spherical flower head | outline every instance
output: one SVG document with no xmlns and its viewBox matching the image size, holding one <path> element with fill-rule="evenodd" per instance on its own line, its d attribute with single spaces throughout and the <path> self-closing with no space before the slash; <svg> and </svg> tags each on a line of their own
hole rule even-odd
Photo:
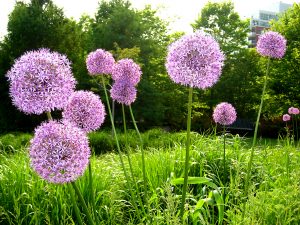
<svg viewBox="0 0 300 225">
<path fill-rule="evenodd" d="M 83 174 L 89 162 L 90 152 L 87 135 L 80 129 L 67 122 L 62 123 L 55 121 L 51 121 L 49 122 L 43 123 L 35 129 L 35 133 L 30 146 L 30 159 L 32 168 L 44 179 L 52 183 L 65 183 L 74 181 Z"/>
<path fill-rule="evenodd" d="M 62 109 L 65 105 L 70 95 L 74 92 L 76 81 L 72 73 L 70 65 L 71 64 L 67 57 L 56 52 L 51 52 L 47 49 L 38 49 L 40 50 L 26 52 L 26 53 L 16 60 L 13 66 L 6 76 L 7 76 L 10 83 L 9 91 L 14 105 L 20 110 L 28 114 L 41 114 L 44 112 L 56 109 Z"/>
<path fill-rule="evenodd" d="M 299 114 L 299 109 L 294 107 L 290 107 L 288 110 L 288 113 L 292 115 L 296 115 Z"/>
<path fill-rule="evenodd" d="M 166 65 L 167 71 L 171 79 L 176 83 L 192 87 L 196 87 L 201 89 L 205 89 L 210 87 L 214 85 L 218 80 L 221 74 L 222 66 L 223 66 L 224 56 L 220 49 L 219 45 L 212 36 L 202 31 L 197 31 L 197 32 L 190 34 L 185 35 L 178 40 L 173 43 L 169 46 Z"/>
<path fill-rule="evenodd" d="M 263 56 L 265 56 L 273 58 L 281 58 L 284 56 L 286 49 L 286 40 L 283 36 L 276 32 L 270 31 L 259 36 L 259 37 L 256 48 L 257 48 L 258 53 L 262 55 Z"/>
<path fill-rule="evenodd" d="M 223 103 L 218 104 L 214 110 L 213 114 L 213 118 L 215 122 L 220 124 L 223 125 L 229 125 L 233 123 L 236 119 L 237 117 L 235 108 L 229 103 L 225 102 L 221 102 Z"/>
<path fill-rule="evenodd" d="M 97 49 L 97 50 L 90 53 L 89 54 L 87 57 L 86 62 L 87 68 L 90 75 L 109 74 L 111 74 L 115 61 L 112 54 L 109 52 L 102 49 Z"/>
<path fill-rule="evenodd" d="M 284 114 L 282 118 L 284 122 L 290 121 L 291 118 L 289 114 Z"/>
<path fill-rule="evenodd" d="M 118 61 L 114 66 L 112 74 L 112 78 L 116 81 L 125 80 L 123 81 L 129 82 L 134 85 L 136 85 L 139 83 L 141 75 L 142 74 L 140 66 L 137 64 L 131 59 L 122 59 Z"/>
<path fill-rule="evenodd" d="M 76 91 L 71 95 L 65 108 L 62 114 L 63 119 L 75 124 L 77 126 L 84 130 L 82 131 L 88 132 L 93 131 L 97 129 L 103 124 L 105 117 L 105 108 L 101 100 L 98 96 L 93 93 L 89 91 Z"/>
<path fill-rule="evenodd" d="M 110 91 L 111 95 L 111 98 L 121 104 L 130 105 L 135 101 L 137 93 L 135 86 L 130 83 L 123 81 L 118 81 L 114 83 Z"/>
</svg>

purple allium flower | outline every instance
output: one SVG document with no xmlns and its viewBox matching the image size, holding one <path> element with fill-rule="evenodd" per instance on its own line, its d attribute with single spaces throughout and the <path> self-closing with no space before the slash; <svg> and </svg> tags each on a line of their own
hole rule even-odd
<svg viewBox="0 0 300 225">
<path fill-rule="evenodd" d="M 198 31 L 192 34 L 185 35 L 178 40 L 173 43 L 169 46 L 166 67 L 169 75 L 174 82 L 192 87 L 196 87 L 201 89 L 205 89 L 210 87 L 214 85 L 218 80 L 221 74 L 221 70 L 223 65 L 224 56 L 220 49 L 219 44 L 215 41 L 213 37 L 206 33 L 202 31 Z"/>
<path fill-rule="evenodd" d="M 289 114 L 284 114 L 282 118 L 284 122 L 290 121 L 291 118 Z"/>
<path fill-rule="evenodd" d="M 41 114 L 44 112 L 56 109 L 62 109 L 65 105 L 70 95 L 74 92 L 76 81 L 72 74 L 70 64 L 71 64 L 67 57 L 56 52 L 51 52 L 47 49 L 38 49 L 40 50 L 27 52 L 16 60 L 13 66 L 6 76 L 7 76 L 10 83 L 9 91 L 14 105 L 20 110 L 28 114 Z"/>
<path fill-rule="evenodd" d="M 257 44 L 257 50 L 260 55 L 265 56 L 273 58 L 281 58 L 284 56 L 286 49 L 286 40 L 283 36 L 276 32 L 270 31 L 259 36 L 259 38 Z"/>
<path fill-rule="evenodd" d="M 76 91 L 71 95 L 65 108 L 62 114 L 64 120 L 68 121 L 83 129 L 86 133 L 97 129 L 101 126 L 104 121 L 105 117 L 105 108 L 101 100 L 98 96 L 91 92 L 87 91 Z"/>
<path fill-rule="evenodd" d="M 140 80 L 140 79 L 142 72 L 139 65 L 135 63 L 132 59 L 122 59 L 118 61 L 114 66 L 112 74 L 112 78 L 116 81 L 125 80 L 123 81 L 129 82 L 134 85 L 137 85 Z"/>
<path fill-rule="evenodd" d="M 121 104 L 130 105 L 135 101 L 137 93 L 135 86 L 130 83 L 126 82 L 121 80 L 114 83 L 110 91 L 111 95 L 111 98 Z"/>
<path fill-rule="evenodd" d="M 88 71 L 90 75 L 109 74 L 111 74 L 115 61 L 112 54 L 109 52 L 102 49 L 97 49 L 96 51 L 89 53 L 88 57 L 87 55 L 86 63 Z"/>
<path fill-rule="evenodd" d="M 296 115 L 299 114 L 299 109 L 294 107 L 290 107 L 288 110 L 288 113 L 292 115 Z"/>
<path fill-rule="evenodd" d="M 213 118 L 215 122 L 220 124 L 223 125 L 229 125 L 233 123 L 236 119 L 236 117 L 237 117 L 235 108 L 230 104 L 226 102 L 221 102 L 223 103 L 218 104 L 214 110 L 213 114 Z"/>
<path fill-rule="evenodd" d="M 52 183 L 63 183 L 75 181 L 80 176 L 81 176 L 89 163 L 90 151 L 86 134 L 80 129 L 67 122 L 62 123 L 55 121 L 48 121 L 50 122 L 43 123 L 35 129 L 35 133 L 30 146 L 30 155 L 31 165 L 36 172 L 44 179 Z"/>
</svg>

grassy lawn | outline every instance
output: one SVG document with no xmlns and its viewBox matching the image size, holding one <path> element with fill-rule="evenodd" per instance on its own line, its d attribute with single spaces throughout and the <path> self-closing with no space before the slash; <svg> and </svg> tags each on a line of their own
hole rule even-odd
<svg viewBox="0 0 300 225">
<path fill-rule="evenodd" d="M 189 177 L 204 177 L 210 180 L 205 183 L 195 182 L 189 185 L 188 202 L 185 207 L 188 224 L 257 224 L 300 224 L 300 166 L 299 162 L 300 156 L 299 148 L 285 140 L 260 140 L 256 146 L 249 195 L 244 197 L 244 182 L 246 175 L 247 162 L 250 156 L 249 145 L 250 139 L 237 136 L 228 136 L 226 140 L 226 166 L 225 177 L 223 170 L 223 138 L 219 136 L 193 133 Z M 97 154 L 92 156 L 91 160 L 94 178 L 95 200 L 98 214 L 101 224 L 180 224 L 179 212 L 181 192 L 181 185 L 177 178 L 183 177 L 183 173 L 185 146 L 185 133 L 169 133 L 156 129 L 143 133 L 146 153 L 146 169 L 148 182 L 147 193 L 144 191 L 142 179 L 141 154 L 134 132 L 129 132 L 129 147 L 133 178 L 130 183 L 126 182 L 120 163 L 119 157 L 114 151 L 114 144 L 109 132 L 97 132 L 90 134 L 90 145 Z M 8 134 L 0 137 L 1 144 L 0 165 L 0 224 L 77 224 L 68 189 L 66 185 L 53 185 L 42 180 L 31 170 L 27 150 L 31 134 Z M 88 185 L 88 169 L 82 178 L 76 181 L 90 207 L 91 195 Z M 246 202 L 245 221 L 241 221 L 242 215 L 241 210 L 244 202 Z M 124 151 L 123 159 L 129 172 L 128 157 Z M 119 139 L 124 150 L 125 146 L 122 134 Z"/>
</svg>

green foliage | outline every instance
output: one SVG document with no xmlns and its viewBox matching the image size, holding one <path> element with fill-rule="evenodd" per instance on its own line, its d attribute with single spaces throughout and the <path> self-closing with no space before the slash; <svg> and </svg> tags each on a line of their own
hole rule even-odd
<svg viewBox="0 0 300 225">
<path fill-rule="evenodd" d="M 225 53 L 228 56 L 234 53 L 242 48 L 247 46 L 247 42 L 248 22 L 241 20 L 237 12 L 234 12 L 234 7 L 233 2 L 229 1 L 218 3 L 209 2 L 203 7 L 199 16 L 197 20 L 192 25 L 194 29 L 202 29 L 207 32 L 214 36 L 219 43 L 222 49 Z"/>
<path fill-rule="evenodd" d="M 29 3 L 17 2 L 14 9 L 10 15 L 7 27 L 8 33 L 0 44 L 0 97 L 2 103 L 0 107 L 0 132 L 16 130 L 20 129 L 27 130 L 32 130 L 33 127 L 40 123 L 43 118 L 35 116 L 27 116 L 20 112 L 12 105 L 10 97 L 8 95 L 8 83 L 5 75 L 17 57 L 21 56 L 24 52 L 41 48 L 48 48 L 66 55 L 71 61 L 74 75 L 79 83 L 77 87 L 81 89 L 89 86 L 89 78 L 87 75 L 85 63 L 85 51 L 84 49 L 86 36 L 83 32 L 81 26 L 71 19 L 65 18 L 63 10 L 54 5 L 51 0 L 39 1 L 33 0 Z"/>
<path fill-rule="evenodd" d="M 146 207 L 148 213 L 142 222 L 138 220 L 136 211 L 132 205 L 136 198 L 132 197 L 125 181 L 118 155 L 113 153 L 104 154 L 91 158 L 93 167 L 96 206 L 101 224 L 181 224 L 178 215 L 180 203 L 184 159 L 183 152 L 185 145 L 186 133 L 168 133 L 158 129 L 154 129 L 143 134 L 145 142 L 149 141 L 147 150 L 145 154 L 147 175 L 149 187 L 148 200 Z M 241 223 L 241 207 L 244 200 L 242 194 L 248 158 L 251 140 L 230 135 L 226 139 L 226 184 L 222 186 L 223 170 L 222 155 L 223 141 L 222 137 L 211 135 L 206 136 L 192 133 L 192 141 L 193 147 L 190 160 L 191 165 L 189 173 L 190 181 L 185 217 L 187 224 L 203 224 L 230 223 L 237 224 Z M 74 209 L 66 186 L 49 184 L 38 177 L 30 168 L 28 154 L 25 148 L 21 147 L 10 154 L 0 151 L 0 224 L 76 224 Z M 252 172 L 251 185 L 251 190 L 247 199 L 247 207 L 245 223 L 264 224 L 299 224 L 299 174 L 299 150 L 291 145 L 286 145 L 285 140 L 261 140 L 255 150 L 254 167 Z M 142 178 L 141 161 L 141 153 L 132 142 L 130 149 L 134 175 L 139 186 Z M 90 208 L 90 200 L 91 196 L 88 184 L 88 173 L 77 181 L 79 187 Z M 24 135 L 10 135 L 11 140 L 25 140 Z M 287 151 L 289 155 L 289 177 L 287 173 L 287 164 L 281 159 L 285 159 Z M 124 166 L 129 167 L 127 159 Z M 225 185 L 225 196 L 222 194 Z M 129 137 L 134 134 L 130 130 Z M 3 137 L 9 140 L 9 135 Z M 20 142 L 17 146 L 24 146 Z M 132 183 L 128 187 L 136 185 Z M 157 145 L 162 147 L 152 147 Z"/>
<path fill-rule="evenodd" d="M 298 28 L 300 25 L 300 4 L 295 4 L 291 7 L 286 12 L 279 16 L 279 20 L 272 23 L 271 29 L 276 31 L 282 34 L 287 40 L 287 50 L 285 56 L 280 60 L 272 60 L 271 65 L 271 69 L 270 76 L 272 77 L 269 82 L 270 94 L 270 101 L 266 103 L 266 110 L 270 117 L 278 117 L 287 112 L 287 110 L 290 106 L 299 107 L 300 97 L 300 82 L 298 78 L 300 71 L 300 32 Z"/>
</svg>

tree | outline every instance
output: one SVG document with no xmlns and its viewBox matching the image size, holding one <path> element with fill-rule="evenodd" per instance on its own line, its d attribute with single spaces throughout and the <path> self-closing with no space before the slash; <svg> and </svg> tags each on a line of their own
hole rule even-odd
<svg viewBox="0 0 300 225">
<path fill-rule="evenodd" d="M 164 63 L 168 41 L 166 23 L 156 16 L 156 11 L 147 6 L 144 10 L 136 10 L 132 8 L 129 1 L 119 0 L 113 0 L 108 2 L 102 0 L 99 4 L 99 7 L 95 17 L 95 21 L 91 26 L 90 38 L 92 45 L 91 51 L 100 48 L 114 52 L 118 52 L 118 48 L 123 50 L 136 49 L 140 50 L 138 57 L 136 60 L 142 67 L 143 74 L 142 79 L 138 87 L 138 97 L 136 102 L 133 106 L 139 120 L 143 120 L 148 124 L 154 125 L 161 124 L 164 118 L 164 112 L 163 97 L 160 90 L 160 75 L 167 77 L 164 66 Z"/>
<path fill-rule="evenodd" d="M 229 1 L 229 2 L 216 3 L 208 2 L 202 9 L 200 14 L 198 18 L 192 26 L 195 29 L 202 29 L 207 32 L 214 36 L 219 43 L 222 49 L 225 53 L 227 57 L 228 56 L 242 48 L 246 47 L 248 43 L 247 44 L 248 21 L 242 21 L 239 16 L 238 13 L 234 12 L 234 7 L 233 3 Z"/>
<path fill-rule="evenodd" d="M 280 60 L 272 60 L 271 68 L 272 68 L 270 73 L 272 78 L 269 83 L 269 87 L 271 90 L 272 98 L 269 105 L 267 103 L 267 108 L 269 115 L 273 117 L 280 116 L 285 113 L 290 106 L 300 106 L 300 82 L 299 78 L 300 70 L 300 29 L 299 31 L 300 23 L 300 4 L 295 4 L 284 13 L 280 15 L 278 21 L 272 21 L 271 29 L 276 31 L 283 35 L 287 40 L 287 48 L 285 56 Z"/>
<path fill-rule="evenodd" d="M 90 77 L 81 75 L 87 73 L 85 67 L 85 58 L 83 45 L 82 32 L 81 28 L 76 22 L 65 17 L 62 10 L 53 4 L 51 0 L 33 0 L 29 3 L 17 2 L 12 12 L 9 16 L 9 21 L 7 27 L 8 33 L 0 45 L 0 77 L 1 81 L 0 85 L 1 109 L 1 114 L 0 125 L 1 129 L 25 129 L 36 125 L 32 123 L 37 123 L 42 119 L 39 117 L 29 117 L 17 111 L 12 105 L 11 100 L 8 95 L 8 83 L 5 76 L 8 70 L 12 65 L 14 60 L 23 54 L 24 52 L 40 48 L 48 48 L 66 55 L 73 63 L 73 71 L 75 76 L 79 82 L 79 87 L 84 87 Z"/>
</svg>

